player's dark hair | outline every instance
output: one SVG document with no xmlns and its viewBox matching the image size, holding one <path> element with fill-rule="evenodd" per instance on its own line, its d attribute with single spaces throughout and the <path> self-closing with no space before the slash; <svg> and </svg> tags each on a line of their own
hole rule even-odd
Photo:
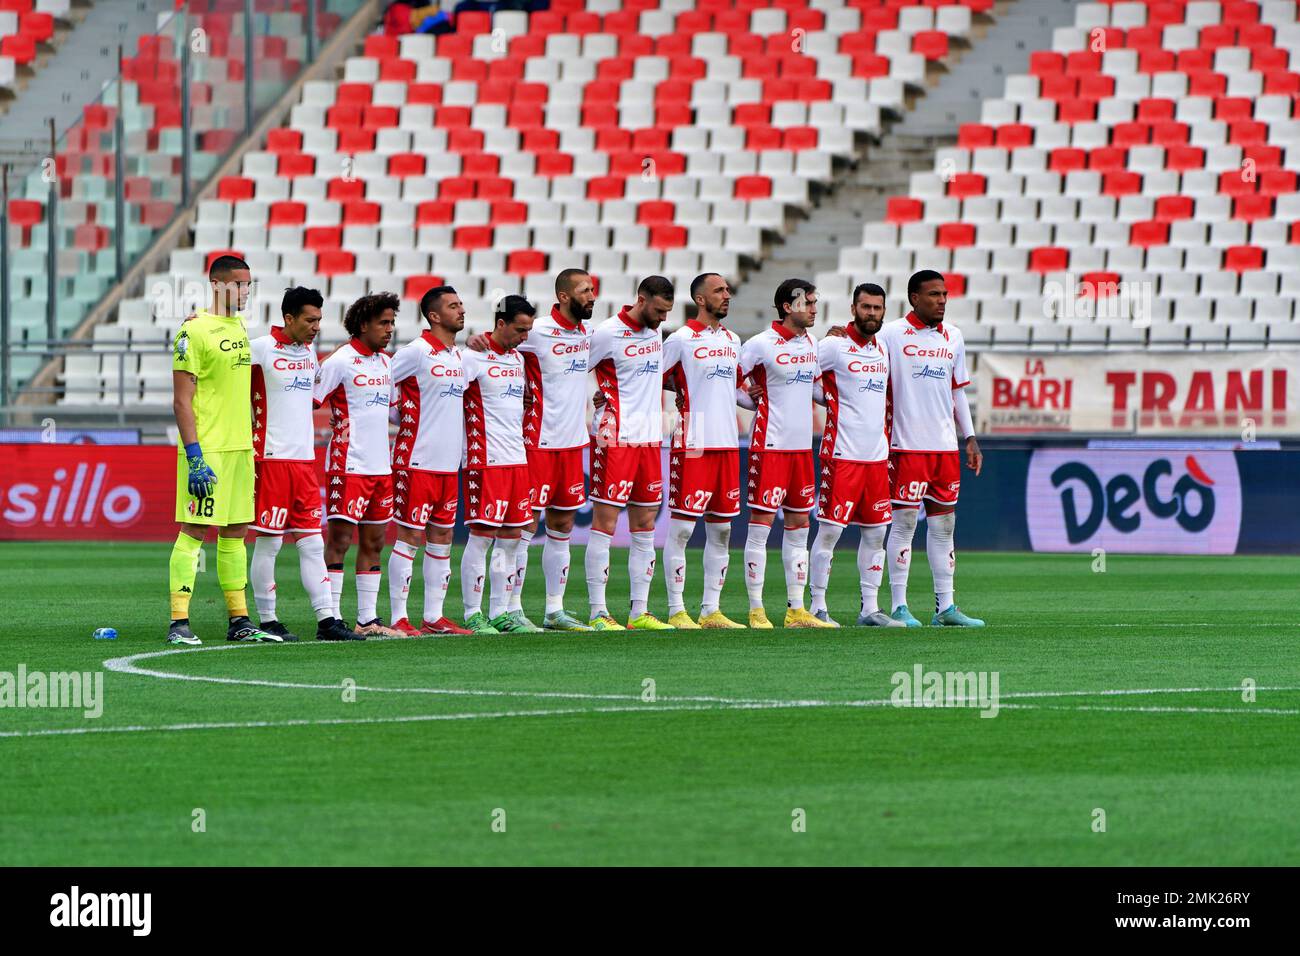
<svg viewBox="0 0 1300 956">
<path fill-rule="evenodd" d="M 675 294 L 673 285 L 666 277 L 655 275 L 644 278 L 638 286 L 637 291 L 638 295 L 648 299 L 655 297 L 673 301 Z"/>
<path fill-rule="evenodd" d="M 927 282 L 935 280 L 944 280 L 944 276 L 940 273 L 936 271 L 927 269 L 916 272 L 910 278 L 908 284 L 908 296 L 919 293 L 922 285 Z"/>
<path fill-rule="evenodd" d="M 344 329 L 353 337 L 359 336 L 367 323 L 380 317 L 384 311 L 391 309 L 396 313 L 400 307 L 400 298 L 394 293 L 385 292 L 370 294 L 359 298 L 347 310 L 343 319 Z"/>
<path fill-rule="evenodd" d="M 801 296 L 806 296 L 815 291 L 815 286 L 807 280 L 800 278 L 789 278 L 780 283 L 775 292 L 773 301 L 778 317 L 778 321 L 784 321 L 787 316 L 783 308 L 787 305 L 791 305 Z"/>
<path fill-rule="evenodd" d="M 690 296 L 693 302 L 696 296 L 700 293 L 707 279 L 715 275 L 721 278 L 721 274 L 711 272 L 701 274 L 695 277 L 692 281 L 690 287 Z"/>
<path fill-rule="evenodd" d="M 560 293 L 571 294 L 578 278 L 583 277 L 589 277 L 589 273 L 585 269 L 575 268 L 568 268 L 563 270 L 556 276 L 555 285 L 555 290 L 557 297 Z"/>
<path fill-rule="evenodd" d="M 232 255 L 221 255 L 215 259 L 209 269 L 209 279 L 226 279 L 233 271 L 242 270 L 252 270 L 243 258 Z"/>
<path fill-rule="evenodd" d="M 501 301 L 495 313 L 495 321 L 513 324 L 518 315 L 535 316 L 536 312 L 535 308 L 525 297 L 518 295 L 507 295 Z"/>
<path fill-rule="evenodd" d="M 875 297 L 879 297 L 883 300 L 887 300 L 885 290 L 877 284 L 868 282 L 857 285 L 853 291 L 851 300 L 855 305 L 860 295 L 867 295 Z"/>
<path fill-rule="evenodd" d="M 457 294 L 455 289 L 449 285 L 439 285 L 431 288 L 425 292 L 420 301 L 419 306 L 419 314 L 422 318 L 427 319 L 430 312 L 436 304 L 438 299 L 443 295 L 450 294 Z"/>
<path fill-rule="evenodd" d="M 280 314 L 298 316 L 304 307 L 313 306 L 319 309 L 323 307 L 323 297 L 318 290 L 299 286 L 286 289 L 281 303 Z"/>
</svg>

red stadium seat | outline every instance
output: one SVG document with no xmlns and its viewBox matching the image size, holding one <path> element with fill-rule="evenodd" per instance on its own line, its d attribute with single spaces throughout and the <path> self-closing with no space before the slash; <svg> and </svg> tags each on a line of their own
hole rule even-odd
<svg viewBox="0 0 1300 956">
<path fill-rule="evenodd" d="M 1085 150 L 1071 147 L 1061 147 L 1051 151 L 1049 158 L 1048 169 L 1053 172 L 1064 174 L 1085 169 L 1088 157 Z"/>
<path fill-rule="evenodd" d="M 667 201 L 650 201 L 641 203 L 637 211 L 637 223 L 641 225 L 652 226 L 674 223 L 675 218 L 675 204 Z"/>
<path fill-rule="evenodd" d="M 1275 199 L 1269 195 L 1257 194 L 1238 196 L 1233 201 L 1233 218 L 1249 222 L 1272 219 Z"/>
<path fill-rule="evenodd" d="M 1116 294 L 1121 277 L 1117 272 L 1090 272 L 1083 274 L 1080 278 L 1079 297 L 1084 298 L 1105 298 Z"/>
<path fill-rule="evenodd" d="M 381 218 L 382 208 L 380 203 L 362 200 L 355 200 L 343 204 L 341 212 L 341 219 L 343 226 L 370 225 L 377 225 Z"/>
<path fill-rule="evenodd" d="M 491 249 L 493 242 L 493 229 L 489 226 L 462 226 L 454 230 L 454 237 L 453 244 L 455 249 L 470 251 L 478 249 Z"/>
<path fill-rule="evenodd" d="M 1142 189 L 1142 174 L 1125 170 L 1122 171 L 1104 173 L 1101 191 L 1104 196 L 1122 196 L 1139 194 Z"/>
<path fill-rule="evenodd" d="M 958 248 L 971 246 L 975 243 L 976 233 L 975 226 L 970 223 L 946 223 L 940 225 L 936 232 L 935 246 L 939 248 Z"/>
<path fill-rule="evenodd" d="M 1190 196 L 1178 195 L 1159 197 L 1154 204 L 1154 220 L 1159 223 L 1165 223 L 1192 218 L 1195 208 L 1194 200 Z"/>
<path fill-rule="evenodd" d="M 920 200 L 904 196 L 890 197 L 887 203 L 885 222 L 899 224 L 921 220 L 924 215 L 924 203 Z"/>
<path fill-rule="evenodd" d="M 1259 247 L 1247 245 L 1229 247 L 1225 252 L 1223 266 L 1224 270 L 1239 273 L 1258 270 L 1262 268 L 1264 263 L 1264 250 Z"/>
<path fill-rule="evenodd" d="M 1224 195 L 1233 196 L 1238 196 L 1257 193 L 1257 180 L 1244 174 L 1242 169 L 1232 169 L 1221 173 L 1219 179 L 1219 192 Z"/>
<path fill-rule="evenodd" d="M 949 38 L 946 32 L 934 30 L 932 31 L 921 31 L 913 35 L 912 42 L 912 52 L 924 56 L 926 60 L 935 60 L 942 59 L 949 54 Z"/>
<path fill-rule="evenodd" d="M 944 280 L 948 296 L 952 298 L 964 296 L 966 291 L 966 275 L 957 273 L 944 273 Z"/>
<path fill-rule="evenodd" d="M 315 156 L 310 154 L 290 153 L 279 154 L 277 168 L 278 175 L 285 178 L 295 178 L 305 176 L 309 177 L 315 174 Z"/>
<path fill-rule="evenodd" d="M 295 201 L 280 201 L 271 204 L 268 211 L 267 227 L 291 225 L 302 225 L 306 218 L 306 207 L 304 203 Z"/>
<path fill-rule="evenodd" d="M 349 179 L 337 177 L 329 181 L 327 188 L 327 198 L 332 201 L 341 202 L 363 199 L 365 195 L 365 181 L 358 179 Z"/>
<path fill-rule="evenodd" d="M 770 198 L 772 194 L 772 182 L 770 177 L 758 175 L 736 177 L 733 197 L 743 200 L 753 200 Z"/>
<path fill-rule="evenodd" d="M 596 177 L 588 181 L 587 188 L 587 199 L 601 201 L 620 199 L 624 196 L 626 181 L 626 176 L 605 176 L 603 177 Z"/>
<path fill-rule="evenodd" d="M 1028 147 L 1034 143 L 1034 128 L 1026 124 L 1012 123 L 999 126 L 997 130 L 995 142 L 998 147 L 1008 149 L 1014 149 Z"/>
<path fill-rule="evenodd" d="M 648 245 L 653 249 L 661 249 L 684 248 L 687 244 L 688 234 L 687 227 L 672 225 L 651 226 Z"/>
<path fill-rule="evenodd" d="M 223 178 L 218 185 L 217 198 L 223 200 L 232 202 L 252 199 L 255 193 L 256 183 L 252 178 L 229 176 Z"/>
<path fill-rule="evenodd" d="M 303 248 L 319 251 L 325 251 L 340 248 L 342 243 L 342 231 L 341 227 L 328 226 L 330 227 L 309 227 L 304 230 Z"/>
<path fill-rule="evenodd" d="M 319 275 L 330 277 L 341 275 L 349 275 L 355 272 L 356 265 L 354 253 L 334 248 L 333 250 L 322 250 L 318 252 L 316 270 Z"/>
<path fill-rule="evenodd" d="M 388 162 L 388 174 L 397 178 L 420 177 L 425 176 L 426 164 L 424 155 L 417 153 L 399 153 L 390 156 Z"/>
<path fill-rule="evenodd" d="M 1169 222 L 1156 220 L 1133 223 L 1130 229 L 1130 244 L 1142 248 L 1148 248 L 1158 245 L 1167 245 L 1169 236 Z"/>
<path fill-rule="evenodd" d="M 419 301 L 428 290 L 444 284 L 444 277 L 433 275 L 412 275 L 405 280 L 403 291 L 403 298 L 410 301 Z"/>
<path fill-rule="evenodd" d="M 1031 250 L 1030 254 L 1028 268 L 1030 272 L 1044 273 L 1065 271 L 1068 267 L 1070 255 L 1068 249 L 1060 247 L 1042 247 Z"/>
<path fill-rule="evenodd" d="M 26 227 L 34 226 L 44 220 L 44 207 L 40 201 L 31 200 L 10 199 L 9 204 L 9 221 L 11 225 Z"/>
<path fill-rule="evenodd" d="M 517 250 L 507 255 L 506 268 L 506 273 L 516 275 L 525 275 L 538 273 L 546 271 L 548 264 L 547 254 L 533 250 Z"/>
<path fill-rule="evenodd" d="M 994 146 L 995 131 L 993 127 L 986 124 L 966 123 L 959 126 L 958 141 L 958 147 L 966 149 L 975 149 Z"/>
<path fill-rule="evenodd" d="M 448 225 L 453 222 L 455 209 L 454 202 L 446 200 L 428 200 L 417 205 L 416 220 L 416 226 L 437 225 Z"/>
<path fill-rule="evenodd" d="M 947 195 L 952 198 L 964 199 L 971 197 L 984 195 L 986 190 L 986 179 L 982 174 L 974 173 L 959 173 L 954 175 L 948 184 Z"/>
</svg>

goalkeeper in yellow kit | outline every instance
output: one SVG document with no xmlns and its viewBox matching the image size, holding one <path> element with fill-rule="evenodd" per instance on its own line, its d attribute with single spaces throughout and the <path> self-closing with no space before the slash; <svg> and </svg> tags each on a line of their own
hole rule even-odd
<svg viewBox="0 0 1300 956">
<path fill-rule="evenodd" d="M 168 644 L 201 645 L 189 624 L 189 606 L 195 582 L 199 554 L 209 526 L 217 527 L 217 575 L 229 614 L 228 641 L 281 642 L 284 638 L 261 631 L 249 621 L 245 592 L 247 580 L 245 534 L 254 512 L 254 462 L 251 420 L 251 352 L 248 336 L 238 312 L 245 307 L 252 282 L 249 267 L 241 258 L 225 255 L 216 258 L 208 272 L 214 300 L 210 311 L 200 311 L 178 332 L 173 345 L 174 410 L 179 433 L 176 518 L 181 527 L 170 558 L 171 623 L 167 635 Z"/>
</svg>

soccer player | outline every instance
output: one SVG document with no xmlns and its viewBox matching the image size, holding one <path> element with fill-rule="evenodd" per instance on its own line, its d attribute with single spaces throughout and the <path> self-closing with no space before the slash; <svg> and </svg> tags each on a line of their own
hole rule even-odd
<svg viewBox="0 0 1300 956">
<path fill-rule="evenodd" d="M 850 321 L 843 335 L 828 335 L 818 343 L 818 363 L 821 374 L 821 388 L 827 412 L 820 451 L 821 483 L 817 512 L 818 530 L 810 560 L 811 611 L 817 619 L 832 623 L 825 600 L 835 547 L 846 525 L 853 524 L 861 530 L 857 558 L 862 602 L 858 626 L 904 626 L 879 610 L 877 600 L 885 559 L 884 542 L 891 515 L 888 466 L 889 440 L 885 422 L 889 379 L 887 357 L 874 338 L 882 327 L 885 310 L 885 291 L 878 285 L 864 282 L 853 290 Z"/>
<path fill-rule="evenodd" d="M 583 632 L 592 629 L 566 611 L 563 604 L 570 562 L 569 542 L 577 512 L 586 502 L 586 472 L 582 456 L 589 443 L 586 422 L 588 359 L 591 338 L 590 321 L 595 297 L 594 285 L 588 272 L 575 268 L 562 270 L 555 279 L 556 302 L 549 315 L 537 317 L 527 338 L 517 347 L 525 362 L 525 403 L 524 436 L 534 493 L 532 508 L 539 517 L 545 512 L 545 537 L 542 560 L 546 589 L 544 629 Z M 537 526 L 524 527 L 517 553 L 516 578 L 509 609 L 522 615 L 521 599 L 528 563 L 528 549 Z"/>
<path fill-rule="evenodd" d="M 954 603 L 955 550 L 954 545 L 955 508 L 960 485 L 959 438 L 964 440 L 967 466 L 978 476 L 983 464 L 964 387 L 969 383 L 962 332 L 944 322 L 947 293 L 942 274 L 926 269 L 910 276 L 907 293 L 912 310 L 905 318 L 884 325 L 876 340 L 885 349 L 890 370 L 892 498 L 893 519 L 888 541 L 889 576 L 894 618 L 911 627 L 922 626 L 907 608 L 907 584 L 912 544 L 921 502 L 926 501 L 928 554 L 937 602 L 932 625 L 983 627 L 984 621 L 966 616 Z"/>
<path fill-rule="evenodd" d="M 526 456 L 523 427 L 524 359 L 516 347 L 529 336 L 536 310 L 523 296 L 509 295 L 498 305 L 486 352 L 467 351 L 462 354 L 465 388 L 463 411 L 465 436 L 466 522 L 471 528 L 461 563 L 461 579 L 466 627 L 476 634 L 524 633 L 541 631 L 521 613 L 508 611 L 517 568 L 516 557 L 522 529 L 532 521 L 533 487 Z M 491 594 L 488 616 L 482 612 L 483 586 L 488 573 L 488 547 L 493 549 L 490 571 Z"/>
<path fill-rule="evenodd" d="M 388 637 L 402 636 L 381 623 L 376 612 L 381 573 L 380 560 L 387 526 L 392 519 L 394 497 L 388 436 L 389 405 L 392 393 L 389 356 L 383 351 L 391 341 L 400 300 L 392 292 L 362 296 L 348 308 L 342 323 L 351 338 L 320 364 L 313 396 L 315 407 L 330 405 L 332 433 L 326 455 L 328 532 L 325 558 L 331 583 L 334 617 L 340 617 L 344 559 L 352 543 L 354 525 L 360 528 L 355 570 L 358 634 Z"/>
<path fill-rule="evenodd" d="M 679 421 L 673 435 L 670 462 L 669 501 L 671 520 L 664 552 L 664 571 L 668 596 L 669 624 L 678 628 L 744 628 L 718 610 L 728 566 L 731 519 L 740 513 L 738 432 L 735 413 L 741 345 L 739 337 L 721 324 L 728 313 L 732 290 L 724 277 L 713 272 L 696 276 L 690 287 L 697 310 L 697 316 L 667 337 L 664 344 L 664 387 L 676 394 Z M 705 518 L 704 577 L 703 597 L 698 624 L 686 611 L 684 603 L 686 548 L 700 516 Z"/>
<path fill-rule="evenodd" d="M 297 287 L 286 290 L 281 303 L 282 325 L 251 342 L 252 368 L 253 442 L 256 463 L 255 516 L 252 527 L 257 534 L 249 570 L 262 631 L 289 641 L 299 640 L 277 619 L 275 565 L 286 532 L 294 537 L 299 559 L 301 579 L 317 618 L 317 640 L 364 640 L 336 617 L 321 532 L 321 499 L 315 464 L 312 393 L 319 365 L 313 343 L 320 329 L 322 297 L 318 290 Z"/>
<path fill-rule="evenodd" d="M 648 597 L 655 570 L 654 525 L 662 500 L 662 325 L 673 305 L 674 286 L 663 276 L 649 276 L 639 283 L 636 301 L 596 327 L 591 340 L 589 362 L 596 375 L 601 401 L 593 419 L 591 490 L 593 516 L 585 563 L 591 613 L 590 624 L 595 630 L 624 630 L 609 613 L 606 600 L 610 545 L 620 510 L 627 509 L 632 542 L 628 557 L 631 603 L 627 628 L 645 630 L 673 629 L 648 612 Z"/>
<path fill-rule="evenodd" d="M 809 513 L 814 505 L 812 437 L 814 387 L 819 376 L 817 344 L 807 332 L 816 321 L 817 292 L 811 282 L 793 277 L 780 283 L 773 298 L 778 318 L 769 328 L 749 339 L 741 350 L 740 369 L 758 391 L 752 428 L 748 474 L 748 503 L 751 514 L 745 547 L 746 583 L 750 601 L 749 627 L 773 628 L 762 604 L 768 539 L 777 510 L 785 512 L 782 553 L 787 589 L 787 609 L 783 625 L 788 628 L 832 628 L 834 623 L 816 618 L 802 606 L 807 578 Z"/>
<path fill-rule="evenodd" d="M 198 645 L 202 643 L 189 625 L 189 610 L 201 547 L 209 527 L 217 527 L 217 578 L 226 600 L 229 619 L 227 640 L 282 643 L 282 638 L 254 627 L 248 617 L 245 590 L 247 582 L 245 531 L 253 518 L 254 478 L 251 401 L 251 350 L 239 311 L 244 310 L 252 283 L 250 268 L 242 258 L 223 254 L 214 260 L 209 270 L 213 305 L 185 323 L 173 342 L 173 406 L 180 439 L 177 468 L 176 515 L 180 528 L 169 562 L 171 620 L 166 639 L 171 644 Z"/>
<path fill-rule="evenodd" d="M 419 311 L 430 326 L 418 338 L 397 350 L 390 365 L 394 388 L 394 412 L 399 422 L 392 453 L 398 539 L 390 554 L 388 570 L 392 628 L 405 635 L 471 633 L 444 616 L 443 608 L 451 577 L 450 556 L 458 497 L 458 474 L 464 450 L 464 402 L 465 378 L 460 349 L 455 348 L 454 339 L 464 326 L 464 305 L 454 288 L 445 285 L 428 289 L 420 300 Z M 416 628 L 409 622 L 407 607 L 414 560 L 424 537 L 422 627 Z"/>
</svg>

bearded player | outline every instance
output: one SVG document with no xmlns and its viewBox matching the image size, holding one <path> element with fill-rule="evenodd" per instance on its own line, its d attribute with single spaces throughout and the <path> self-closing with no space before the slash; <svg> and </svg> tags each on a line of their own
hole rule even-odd
<svg viewBox="0 0 1300 956">
<path fill-rule="evenodd" d="M 745 547 L 746 583 L 750 601 L 749 627 L 773 628 L 762 604 L 768 540 L 777 510 L 785 512 L 782 553 L 787 589 L 787 608 L 783 625 L 788 628 L 833 628 L 836 624 L 818 619 L 803 607 L 805 585 L 807 581 L 809 516 L 814 504 L 812 437 L 814 389 L 819 375 L 817 344 L 807 332 L 816 322 L 817 291 L 809 281 L 795 278 L 784 280 L 773 295 L 777 318 L 768 329 L 749 339 L 742 348 L 740 368 L 757 392 L 751 438 L 748 477 L 748 504 L 751 514 Z"/>
<path fill-rule="evenodd" d="M 741 347 L 740 338 L 721 324 L 729 312 L 731 292 L 727 279 L 713 272 L 697 276 L 690 287 L 698 315 L 665 339 L 663 359 L 665 389 L 675 392 L 679 418 L 672 440 L 669 489 L 670 525 L 664 551 L 664 574 L 668 595 L 669 625 L 680 628 L 744 628 L 723 615 L 718 607 L 728 568 L 731 520 L 740 512 L 738 432 L 735 409 Z M 706 536 L 703 557 L 703 595 L 698 624 L 685 609 L 686 548 L 699 518 L 704 517 Z"/>
<path fill-rule="evenodd" d="M 962 332 L 944 322 L 947 294 L 942 274 L 925 269 L 910 276 L 907 295 L 912 309 L 905 318 L 886 324 L 876 338 L 885 351 L 890 369 L 892 498 L 893 516 L 887 547 L 893 618 L 911 627 L 922 626 L 907 608 L 907 585 L 913 539 L 921 503 L 925 502 L 927 522 L 927 553 L 932 573 L 936 603 L 932 626 L 983 627 L 984 621 L 966 616 L 954 603 L 955 550 L 954 545 L 955 510 L 960 484 L 961 458 L 958 439 L 964 442 L 966 463 L 978 477 L 983 464 L 964 387 L 969 384 Z"/>
<path fill-rule="evenodd" d="M 891 515 L 888 466 L 889 439 L 885 421 L 889 375 L 887 357 L 875 337 L 884 322 L 885 292 L 879 285 L 864 283 L 854 289 L 851 304 L 851 320 L 843 334 L 827 335 L 818 345 L 818 360 L 826 418 L 820 450 L 821 480 L 817 517 L 818 530 L 810 558 L 811 613 L 820 620 L 832 623 L 825 601 L 834 552 L 845 527 L 852 524 L 861 531 L 857 556 L 862 604 L 858 626 L 904 626 L 878 609 L 878 596 L 885 558 L 884 542 Z"/>
<path fill-rule="evenodd" d="M 298 554 L 301 580 L 317 619 L 317 640 L 363 640 L 335 615 L 333 595 L 325 561 L 321 529 L 321 501 L 315 459 L 312 393 L 319 365 L 313 343 L 320 329 L 322 297 L 318 290 L 297 287 L 286 290 L 281 303 L 282 326 L 272 326 L 268 335 L 252 340 L 252 377 L 253 435 L 256 470 L 255 518 L 251 528 L 257 533 L 249 572 L 262 630 L 289 642 L 299 640 L 277 617 L 275 564 L 286 534 L 293 537 Z"/>
<path fill-rule="evenodd" d="M 589 361 L 595 373 L 601 399 L 593 420 L 591 491 L 593 517 L 585 564 L 591 613 L 590 624 L 595 630 L 624 630 L 608 611 L 606 599 L 610 545 L 620 511 L 626 509 L 632 542 L 628 557 L 631 603 L 627 629 L 662 630 L 673 628 L 648 613 L 648 596 L 655 569 L 654 526 L 662 501 L 662 335 L 660 328 L 672 307 L 675 289 L 665 277 L 653 276 L 641 280 L 635 302 L 598 326 L 592 336 Z"/>
</svg>

